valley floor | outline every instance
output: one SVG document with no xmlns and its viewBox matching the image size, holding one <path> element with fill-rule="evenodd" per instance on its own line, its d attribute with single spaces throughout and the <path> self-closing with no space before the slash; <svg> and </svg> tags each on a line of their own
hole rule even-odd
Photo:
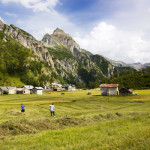
<svg viewBox="0 0 150 150">
<path fill-rule="evenodd" d="M 34 149 L 45 150 L 83 150 L 122 149 L 146 150 L 150 149 L 150 90 L 140 90 L 134 92 L 139 94 L 138 95 L 124 96 L 101 96 L 100 91 L 90 91 L 92 95 L 87 95 L 88 91 L 83 91 L 67 92 L 63 95 L 59 92 L 53 92 L 45 93 L 42 95 L 4 95 L 0 96 L 0 145 L 2 150 L 30 150 Z M 50 117 L 49 107 L 53 102 L 55 106 L 56 117 Z M 21 116 L 20 112 L 21 102 L 26 106 L 26 114 Z"/>
</svg>

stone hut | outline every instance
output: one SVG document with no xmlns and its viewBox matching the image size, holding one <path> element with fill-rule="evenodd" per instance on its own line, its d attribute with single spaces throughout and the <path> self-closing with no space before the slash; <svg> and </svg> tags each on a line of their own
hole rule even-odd
<svg viewBox="0 0 150 150">
<path fill-rule="evenodd" d="M 104 96 L 118 95 L 118 84 L 101 84 L 100 87 L 103 97 Z"/>
</svg>

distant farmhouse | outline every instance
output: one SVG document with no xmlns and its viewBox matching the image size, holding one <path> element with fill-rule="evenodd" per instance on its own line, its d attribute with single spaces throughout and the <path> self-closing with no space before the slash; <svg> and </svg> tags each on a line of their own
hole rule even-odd
<svg viewBox="0 0 150 150">
<path fill-rule="evenodd" d="M 43 93 L 43 88 L 41 87 L 34 87 L 33 90 L 33 94 L 35 94 L 42 95 Z"/>
<path fill-rule="evenodd" d="M 15 93 L 20 94 L 30 94 L 30 90 L 26 88 L 17 88 L 17 92 Z"/>
<path fill-rule="evenodd" d="M 3 95 L 6 91 L 8 94 L 8 88 L 4 86 L 2 87 L 0 87 L 0 94 Z"/>
<path fill-rule="evenodd" d="M 37 94 L 42 95 L 43 89 L 42 87 L 35 87 L 35 88 L 31 85 L 25 85 L 21 88 L 11 87 L 5 87 L 7 86 L 0 87 L 0 95 L 8 93 L 6 94 Z"/>
<path fill-rule="evenodd" d="M 61 88 L 63 86 L 61 84 L 53 83 L 52 84 L 52 88 L 57 87 Z"/>
<path fill-rule="evenodd" d="M 8 87 L 8 94 L 16 94 L 16 92 L 17 88 L 15 87 Z"/>
<path fill-rule="evenodd" d="M 17 94 L 37 94 L 42 95 L 43 89 L 42 87 L 34 87 L 31 85 L 26 85 L 21 88 L 18 88 L 17 90 Z"/>
<path fill-rule="evenodd" d="M 33 92 L 33 90 L 34 86 L 30 85 L 25 85 L 21 88 L 25 88 L 29 90 L 30 90 L 30 94 L 34 93 Z"/>
<path fill-rule="evenodd" d="M 75 91 L 75 85 L 74 85 L 65 84 L 61 87 L 68 91 Z"/>
<path fill-rule="evenodd" d="M 53 91 L 63 91 L 65 89 L 62 88 L 62 84 L 52 83 L 51 88 Z"/>
<path fill-rule="evenodd" d="M 101 83 L 100 88 L 103 96 L 119 95 L 117 94 L 119 94 L 118 89 L 118 84 L 102 84 Z"/>
<path fill-rule="evenodd" d="M 16 89 L 18 88 L 14 87 L 10 87 L 2 86 L 4 87 L 0 87 L 0 95 L 7 93 L 8 94 L 16 94 Z"/>
</svg>

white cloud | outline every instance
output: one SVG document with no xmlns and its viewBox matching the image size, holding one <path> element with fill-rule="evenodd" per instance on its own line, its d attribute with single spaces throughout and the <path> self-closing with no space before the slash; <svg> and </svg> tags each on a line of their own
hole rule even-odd
<svg viewBox="0 0 150 150">
<path fill-rule="evenodd" d="M 150 62 L 150 18 L 150 1 L 148 0 L 128 0 L 124 1 L 118 0 L 114 0 L 111 6 L 111 8 L 115 8 L 115 10 L 113 10 L 111 15 L 106 17 L 104 16 L 103 18 L 104 22 L 100 21 L 91 30 L 91 32 L 89 32 L 84 36 L 75 36 L 76 41 L 80 44 L 82 48 L 86 49 L 94 53 L 95 54 L 100 54 L 112 59 L 129 63 L 138 62 L 145 63 Z"/>
<path fill-rule="evenodd" d="M 39 12 L 41 13 L 37 13 L 27 18 L 23 18 L 23 19 L 20 18 L 17 22 L 16 26 L 17 26 L 25 30 L 31 34 L 39 40 L 41 40 L 46 33 L 52 34 L 52 33 L 57 27 L 62 29 L 63 30 L 67 33 L 71 34 L 71 36 L 77 32 L 75 31 L 79 31 L 80 33 L 80 29 L 75 25 L 69 21 L 66 17 L 61 15 L 57 13 L 44 13 Z"/>
<path fill-rule="evenodd" d="M 100 54 L 106 57 L 110 58 L 114 60 L 123 61 L 127 63 L 139 62 L 146 63 L 144 62 L 149 62 L 150 52 L 150 42 L 142 39 L 142 37 L 143 33 L 139 32 L 138 33 L 133 31 L 132 33 L 131 31 L 129 32 L 124 30 L 116 29 L 118 28 L 113 25 L 110 25 L 105 22 L 100 22 L 97 26 L 93 28 L 91 32 L 89 33 L 84 37 L 75 37 L 75 39 L 79 44 L 81 47 L 90 51 L 95 54 Z"/>
<path fill-rule="evenodd" d="M 17 17 L 17 14 L 9 13 L 10 12 L 5 12 L 5 15 L 13 17 Z"/>
<path fill-rule="evenodd" d="M 25 8 L 29 8 L 33 9 L 34 12 L 41 11 L 54 12 L 54 8 L 58 2 L 58 0 L 43 0 L 45 1 L 41 0 L 1 0 L 3 1 L 1 2 L 6 4 L 11 2 L 15 3 L 19 3 L 23 5 Z"/>
</svg>

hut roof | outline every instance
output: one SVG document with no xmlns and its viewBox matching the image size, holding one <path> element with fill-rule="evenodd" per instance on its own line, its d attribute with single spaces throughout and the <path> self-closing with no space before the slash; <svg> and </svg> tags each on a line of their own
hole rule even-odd
<svg viewBox="0 0 150 150">
<path fill-rule="evenodd" d="M 17 91 L 24 91 L 26 89 L 24 88 L 17 88 Z"/>
<path fill-rule="evenodd" d="M 33 89 L 42 90 L 44 89 L 41 87 L 36 87 Z"/>
<path fill-rule="evenodd" d="M 118 87 L 118 84 L 101 84 L 100 87 L 102 88 L 104 88 L 111 87 L 109 88 L 114 87 Z"/>
<path fill-rule="evenodd" d="M 25 85 L 21 88 L 33 89 L 34 87 L 31 85 Z"/>
</svg>

